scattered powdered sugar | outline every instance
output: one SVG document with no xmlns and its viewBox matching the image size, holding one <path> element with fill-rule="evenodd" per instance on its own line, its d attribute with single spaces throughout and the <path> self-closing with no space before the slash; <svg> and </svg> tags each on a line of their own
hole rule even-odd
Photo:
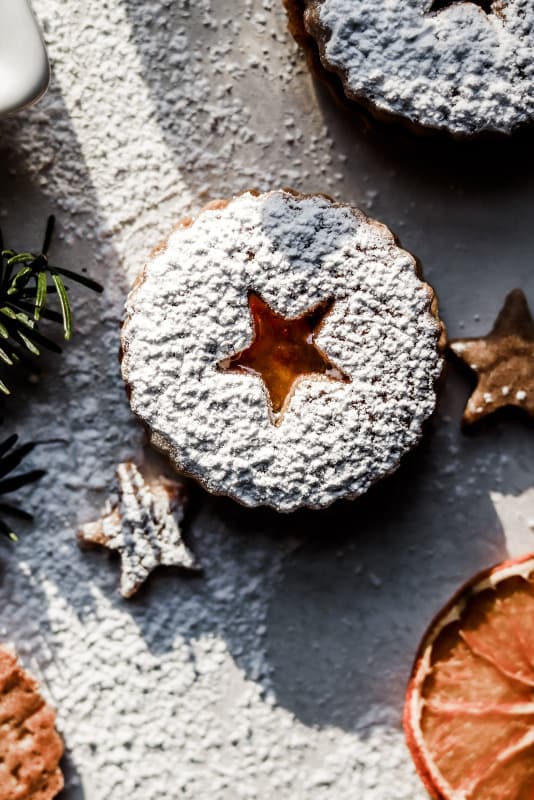
<svg viewBox="0 0 534 800">
<path fill-rule="evenodd" d="M 413 256 L 398 247 L 388 229 L 348 207 L 335 205 L 321 196 L 303 197 L 280 191 L 258 196 L 247 192 L 222 209 L 203 211 L 191 226 L 173 232 L 165 248 L 146 267 L 143 279 L 130 296 L 123 336 L 124 351 L 123 374 L 130 387 L 132 409 L 150 429 L 153 443 L 170 455 L 177 468 L 195 476 L 213 492 L 228 494 L 248 506 L 268 505 L 287 512 L 301 506 L 323 507 L 340 497 L 356 497 L 398 466 L 401 456 L 416 444 L 435 404 L 435 382 L 442 367 L 438 347 L 439 326 L 431 310 L 432 290 L 417 277 Z M 218 372 L 217 362 L 249 345 L 253 329 L 246 299 L 252 289 L 285 317 L 296 317 L 330 296 L 336 301 L 317 338 L 318 346 L 352 379 L 350 384 L 308 378 L 299 380 L 280 427 L 271 424 L 265 391 L 258 377 Z"/>
<path fill-rule="evenodd" d="M 342 186 L 347 160 L 328 128 L 297 47 L 287 33 L 285 12 L 277 0 L 84 0 L 33 0 L 32 4 L 43 29 L 53 68 L 51 88 L 39 105 L 1 122 L 2 226 L 12 245 L 38 246 L 46 213 L 56 212 L 59 225 L 52 252 L 55 263 L 78 269 L 85 267 L 107 286 L 102 299 L 74 293 L 76 337 L 32 390 L 32 403 L 12 403 L 20 416 L 12 428 L 29 440 L 52 440 L 34 452 L 35 466 L 48 468 L 46 479 L 28 489 L 25 505 L 35 512 L 35 523 L 21 534 L 17 547 L 2 547 L 2 641 L 12 641 L 53 701 L 68 751 L 65 800 L 159 800 L 176 797 L 219 800 L 289 798 L 303 792 L 308 800 L 391 800 L 391 784 L 397 780 L 399 799 L 424 798 L 397 725 L 403 694 L 381 700 L 387 715 L 366 728 L 367 696 L 353 677 L 351 684 L 362 699 L 350 729 L 303 722 L 272 677 L 278 662 L 269 645 L 310 593 L 285 604 L 283 625 L 269 622 L 269 609 L 277 597 L 288 548 L 285 537 L 263 536 L 264 522 L 253 515 L 241 525 L 202 492 L 195 493 L 186 529 L 205 569 L 201 580 L 187 581 L 165 569 L 128 604 L 117 594 L 117 569 L 104 552 L 81 552 L 74 534 L 79 524 L 94 519 L 108 497 L 117 462 L 140 457 L 141 432 L 130 411 L 118 367 L 118 331 L 127 289 L 125 275 L 138 272 L 152 246 L 192 205 L 260 183 L 264 187 L 292 184 L 311 191 L 319 188 L 363 203 L 373 166 L 362 160 L 357 170 L 361 183 Z M 366 615 L 369 630 L 359 631 L 360 615 L 350 615 L 357 636 L 370 640 L 377 628 L 399 629 L 375 612 Z M 329 772 L 329 786 L 312 783 L 319 761 Z M 386 592 L 392 608 L 403 606 L 399 592 Z M 318 579 L 328 572 L 329 556 L 312 573 Z M 411 645 L 397 671 L 407 674 Z M 316 680 L 341 672 L 319 667 Z M 323 707 L 335 709 L 344 701 L 327 697 Z M 379 660 L 374 658 L 371 672 L 379 675 Z M 298 683 L 293 696 L 306 694 Z"/>
<path fill-rule="evenodd" d="M 494 13 L 487 13 L 474 2 L 453 2 L 438 13 L 430 13 L 431 2 L 427 0 L 382 3 L 375 0 L 320 0 L 317 15 L 315 2 L 311 4 L 312 13 L 307 16 L 307 25 L 322 45 L 324 66 L 340 73 L 348 95 L 371 103 L 380 110 L 404 117 L 412 122 L 462 135 L 491 130 L 509 133 L 519 125 L 534 119 L 534 65 L 532 61 L 532 49 L 534 45 L 534 3 L 530 0 L 509 0 L 494 4 Z"/>
<path fill-rule="evenodd" d="M 272 0 L 261 0 L 262 14 L 257 13 L 257 3 L 246 0 L 237 15 L 233 3 L 208 0 L 148 0 L 143 3 L 89 0 L 82 4 L 67 0 L 35 0 L 33 4 L 44 33 L 53 71 L 50 90 L 40 104 L 0 123 L 1 142 L 12 138 L 17 155 L 16 172 L 27 172 L 51 203 L 60 220 L 61 232 L 69 245 L 87 237 L 97 242 L 97 257 L 110 269 L 117 265 L 117 254 L 128 271 L 135 275 L 155 240 L 170 228 L 177 212 L 182 213 L 225 192 L 245 190 L 261 181 L 264 187 L 306 184 L 337 192 L 343 180 L 340 158 L 319 111 L 307 95 L 301 103 L 302 87 L 297 78 L 304 69 L 287 27 L 285 12 Z M 270 113 L 265 115 L 257 100 L 268 83 L 278 87 L 270 96 Z"/>
</svg>

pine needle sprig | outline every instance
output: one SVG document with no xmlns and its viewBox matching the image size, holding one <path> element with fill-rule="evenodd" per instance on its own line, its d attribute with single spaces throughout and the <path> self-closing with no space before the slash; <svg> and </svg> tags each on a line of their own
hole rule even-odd
<svg viewBox="0 0 534 800">
<path fill-rule="evenodd" d="M 17 446 L 18 436 L 14 434 L 0 442 L 0 496 L 10 493 L 37 481 L 46 474 L 46 470 L 31 470 L 11 476 L 11 473 L 16 470 L 22 461 L 35 447 L 37 443 L 29 443 Z M 0 535 L 6 536 L 13 541 L 17 541 L 17 537 L 11 527 L 3 518 L 4 514 L 24 520 L 30 521 L 33 519 L 32 515 L 17 506 L 4 502 L 0 502 Z"/>
<path fill-rule="evenodd" d="M 103 292 L 103 286 L 88 277 L 50 263 L 48 256 L 55 224 L 55 216 L 48 217 L 41 253 L 21 252 L 4 248 L 2 233 L 0 229 L 0 361 L 6 367 L 27 363 L 30 356 L 40 356 L 40 347 L 60 354 L 62 347 L 39 330 L 38 323 L 42 320 L 62 325 L 65 341 L 72 337 L 73 324 L 72 311 L 65 279 L 82 285 L 96 292 Z M 0 393 L 11 394 L 5 381 L 0 378 Z M 48 304 L 51 295 L 56 299 L 59 310 L 49 309 Z"/>
<path fill-rule="evenodd" d="M 10 390 L 3 378 L 6 371 L 16 366 L 34 369 L 33 358 L 40 355 L 41 347 L 60 354 L 62 348 L 40 330 L 40 325 L 46 322 L 62 326 L 64 339 L 70 340 L 73 329 L 72 311 L 65 281 L 77 283 L 97 292 L 102 292 L 102 286 L 94 280 L 64 268 L 51 264 L 48 256 L 55 224 L 55 216 L 50 216 L 47 222 L 41 253 L 21 252 L 4 247 L 2 233 L 0 229 L 0 366 L 4 366 L 4 373 L 0 379 L 0 392 L 10 395 Z M 47 471 L 36 469 L 18 472 L 18 467 L 36 446 L 36 442 L 18 444 L 18 436 L 14 434 L 0 441 L 0 498 L 41 479 Z M 16 541 L 17 537 L 12 528 L 5 520 L 4 515 L 30 521 L 33 516 L 17 506 L 0 500 L 0 535 Z M 51 297 L 57 308 L 50 308 Z"/>
</svg>

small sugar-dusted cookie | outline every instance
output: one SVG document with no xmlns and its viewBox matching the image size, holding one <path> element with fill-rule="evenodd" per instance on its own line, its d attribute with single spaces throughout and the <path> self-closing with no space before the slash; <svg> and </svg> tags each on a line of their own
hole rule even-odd
<svg viewBox="0 0 534 800">
<path fill-rule="evenodd" d="M 508 134 L 534 119 L 534 0 L 404 0 L 400 2 L 378 2 L 374 0 L 284 0 L 289 11 L 290 27 L 297 40 L 307 48 L 315 65 L 334 81 L 341 82 L 346 97 L 363 105 L 379 118 L 402 120 L 418 127 L 447 131 L 460 138 L 488 131 Z"/>
<path fill-rule="evenodd" d="M 433 289 L 420 278 L 414 257 L 399 247 L 389 229 L 348 206 L 337 204 L 322 195 L 305 196 L 286 190 L 260 194 L 250 192 L 207 208 L 178 227 L 152 257 L 128 298 L 122 337 L 122 368 L 133 410 L 148 428 L 153 445 L 168 454 L 178 470 L 193 476 L 212 492 L 228 495 L 248 506 L 267 505 L 286 512 L 302 506 L 323 507 L 339 498 L 360 496 L 374 483 L 397 468 L 403 455 L 417 444 L 436 403 L 435 384 L 441 370 L 441 329 Z"/>
<path fill-rule="evenodd" d="M 534 417 L 534 322 L 522 290 L 516 289 L 508 295 L 491 332 L 484 337 L 452 340 L 449 345 L 454 354 L 477 376 L 477 385 L 469 399 L 462 418 L 465 424 L 471 424 L 504 407 L 517 407 Z"/>
<path fill-rule="evenodd" d="M 55 728 L 55 713 L 40 694 L 38 684 L 21 666 L 14 655 L 4 647 L 0 645 L 0 797 L 4 800 L 52 800 L 63 788 L 64 782 L 59 762 L 63 754 L 63 743 Z"/>
<path fill-rule="evenodd" d="M 133 462 L 125 462 L 118 465 L 116 478 L 117 497 L 115 502 L 109 500 L 100 519 L 82 526 L 78 532 L 78 539 L 81 545 L 99 545 L 119 553 L 121 560 L 121 572 L 120 589 L 122 596 L 127 599 L 136 593 L 154 569 L 161 565 L 178 567 L 185 570 L 198 571 L 199 567 L 194 556 L 184 543 L 180 527 L 186 503 L 186 492 L 183 484 L 168 480 L 163 476 L 145 478 Z"/>
</svg>

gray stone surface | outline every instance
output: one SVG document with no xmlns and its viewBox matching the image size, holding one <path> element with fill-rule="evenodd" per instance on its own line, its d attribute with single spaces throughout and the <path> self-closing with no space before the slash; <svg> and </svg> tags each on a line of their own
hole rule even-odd
<svg viewBox="0 0 534 800">
<path fill-rule="evenodd" d="M 528 147 L 520 143 L 467 147 L 409 138 L 392 130 L 363 130 L 359 120 L 349 118 L 313 82 L 286 31 L 283 10 L 270 0 L 132 1 L 35 0 L 54 68 L 50 94 L 37 108 L 0 123 L 0 222 L 13 245 L 38 245 L 47 212 L 55 210 L 62 226 L 52 254 L 62 263 L 87 268 L 107 284 L 103 299 L 77 291 L 75 305 L 76 335 L 62 358 L 47 358 L 38 384 L 24 383 L 5 407 L 6 427 L 43 441 L 32 460 L 50 472 L 25 498 L 37 515 L 16 546 L 1 544 L 1 639 L 12 642 L 43 682 L 59 711 L 59 723 L 68 747 L 66 800 L 250 799 L 267 800 L 424 800 L 405 747 L 399 723 L 405 686 L 415 648 L 430 617 L 463 579 L 503 556 L 534 549 L 533 429 L 522 421 L 500 421 L 469 437 L 460 434 L 459 420 L 469 387 L 464 375 L 449 367 L 438 411 L 426 441 L 393 478 L 361 502 L 281 517 L 269 512 L 247 510 L 195 488 L 185 527 L 189 542 L 204 566 L 204 577 L 187 579 L 170 569 L 157 571 L 134 601 L 123 601 L 117 591 L 117 566 L 105 552 L 80 552 L 74 536 L 78 525 L 93 519 L 108 495 L 117 462 L 142 455 L 143 438 L 130 413 L 118 370 L 118 327 L 128 286 L 149 250 L 181 215 L 208 200 L 255 184 L 261 189 L 290 184 L 304 191 L 323 189 L 386 222 L 421 259 L 453 337 L 488 331 L 508 289 L 521 285 L 534 306 L 532 201 L 534 164 Z"/>
</svg>

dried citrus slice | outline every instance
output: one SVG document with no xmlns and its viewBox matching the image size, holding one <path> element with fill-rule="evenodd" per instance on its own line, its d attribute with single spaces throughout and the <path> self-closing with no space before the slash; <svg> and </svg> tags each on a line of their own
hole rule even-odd
<svg viewBox="0 0 534 800">
<path fill-rule="evenodd" d="M 410 679 L 404 713 L 404 725 L 408 743 L 417 769 L 431 796 L 437 800 L 534 800 L 534 554 L 518 560 L 505 562 L 475 577 L 455 595 L 430 626 L 421 644 Z"/>
</svg>

